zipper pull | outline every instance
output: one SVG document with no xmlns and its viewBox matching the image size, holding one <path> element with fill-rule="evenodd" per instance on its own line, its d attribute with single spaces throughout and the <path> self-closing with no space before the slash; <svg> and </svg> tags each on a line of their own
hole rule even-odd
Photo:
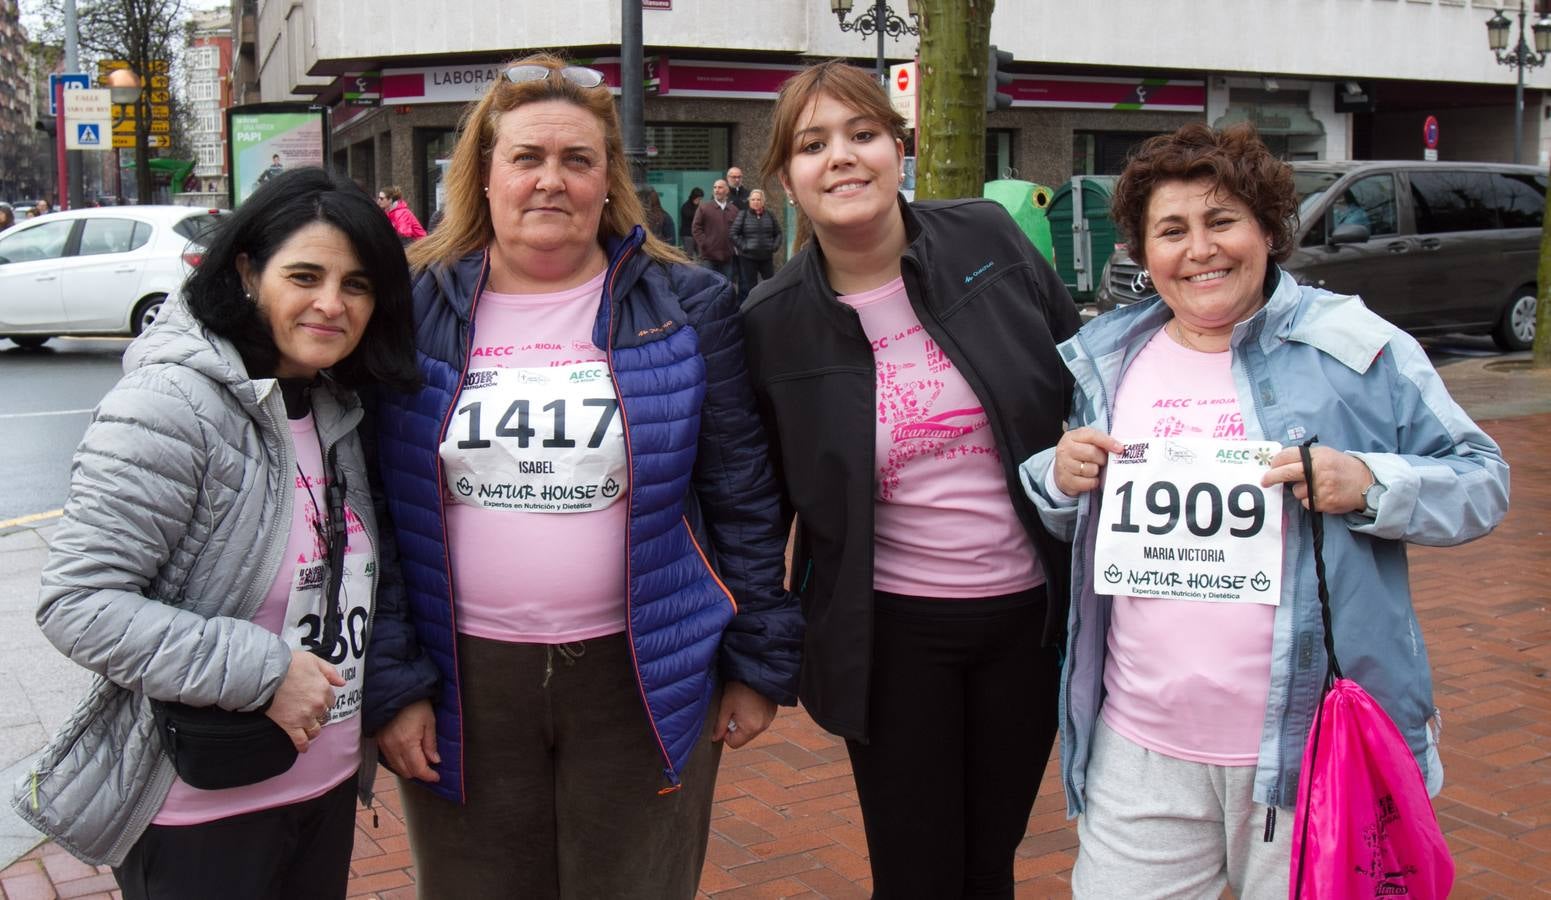
<svg viewBox="0 0 1551 900">
<path fill-rule="evenodd" d="M 38 788 L 38 776 L 36 768 L 31 771 L 31 788 L 30 795 L 31 807 L 34 812 L 39 811 Z"/>
<path fill-rule="evenodd" d="M 1268 843 L 1272 843 L 1275 831 L 1277 810 L 1275 806 L 1268 806 L 1263 842 Z"/>
</svg>

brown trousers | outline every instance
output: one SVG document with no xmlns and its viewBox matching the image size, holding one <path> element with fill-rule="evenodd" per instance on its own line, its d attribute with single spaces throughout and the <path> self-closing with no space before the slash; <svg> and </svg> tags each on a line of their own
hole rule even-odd
<svg viewBox="0 0 1551 900">
<path fill-rule="evenodd" d="M 622 634 L 562 645 L 514 644 L 460 635 L 458 641 L 464 719 L 466 806 L 444 801 L 413 781 L 400 780 L 420 900 L 481 900 L 485 898 L 694 898 L 705 856 L 720 744 L 710 742 L 711 715 L 683 773 L 681 789 L 663 796 L 665 763 L 646 717 L 626 637 Z"/>
</svg>

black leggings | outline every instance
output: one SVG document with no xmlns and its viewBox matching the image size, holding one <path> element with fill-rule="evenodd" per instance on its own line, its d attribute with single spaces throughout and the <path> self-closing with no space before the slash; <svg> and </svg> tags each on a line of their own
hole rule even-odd
<svg viewBox="0 0 1551 900">
<path fill-rule="evenodd" d="M 876 900 L 903 898 L 1013 897 L 1013 855 L 1023 836 L 1057 729 L 1058 650 L 1040 645 L 1046 606 L 1043 585 L 1021 594 L 971 600 L 919 598 L 876 592 L 867 743 L 848 741 L 870 855 Z"/>
</svg>

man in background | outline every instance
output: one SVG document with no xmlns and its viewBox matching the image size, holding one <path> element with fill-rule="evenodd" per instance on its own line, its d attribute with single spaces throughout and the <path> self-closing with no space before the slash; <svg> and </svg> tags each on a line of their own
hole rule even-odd
<svg viewBox="0 0 1551 900">
<path fill-rule="evenodd" d="M 720 273 L 736 286 L 737 263 L 734 257 L 730 234 L 731 226 L 739 210 L 729 201 L 730 189 L 727 180 L 718 180 L 713 184 L 713 202 L 702 202 L 697 208 L 691 230 L 704 265 Z"/>
</svg>

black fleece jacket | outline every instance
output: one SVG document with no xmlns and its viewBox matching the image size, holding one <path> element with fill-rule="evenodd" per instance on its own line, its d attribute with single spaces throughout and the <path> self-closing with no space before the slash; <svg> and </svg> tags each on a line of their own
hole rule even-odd
<svg viewBox="0 0 1551 900">
<path fill-rule="evenodd" d="M 800 594 L 807 627 L 799 696 L 813 718 L 832 733 L 865 741 L 872 637 L 875 369 L 871 347 L 855 311 L 835 299 L 817 243 L 811 241 L 784 268 L 756 287 L 743 309 L 748 364 L 782 490 L 784 521 L 799 517 L 791 587 Z M 1074 384 L 1055 347 L 1078 329 L 1077 309 L 1058 275 L 998 204 L 982 200 L 901 202 L 908 242 L 901 266 L 906 292 L 922 325 L 969 383 L 987 413 L 1002 462 L 1010 499 L 1038 554 L 1047 580 L 1046 644 L 1063 642 L 1069 597 L 1070 547 L 1046 532 L 1020 487 L 1017 464 L 1060 439 Z"/>
</svg>

